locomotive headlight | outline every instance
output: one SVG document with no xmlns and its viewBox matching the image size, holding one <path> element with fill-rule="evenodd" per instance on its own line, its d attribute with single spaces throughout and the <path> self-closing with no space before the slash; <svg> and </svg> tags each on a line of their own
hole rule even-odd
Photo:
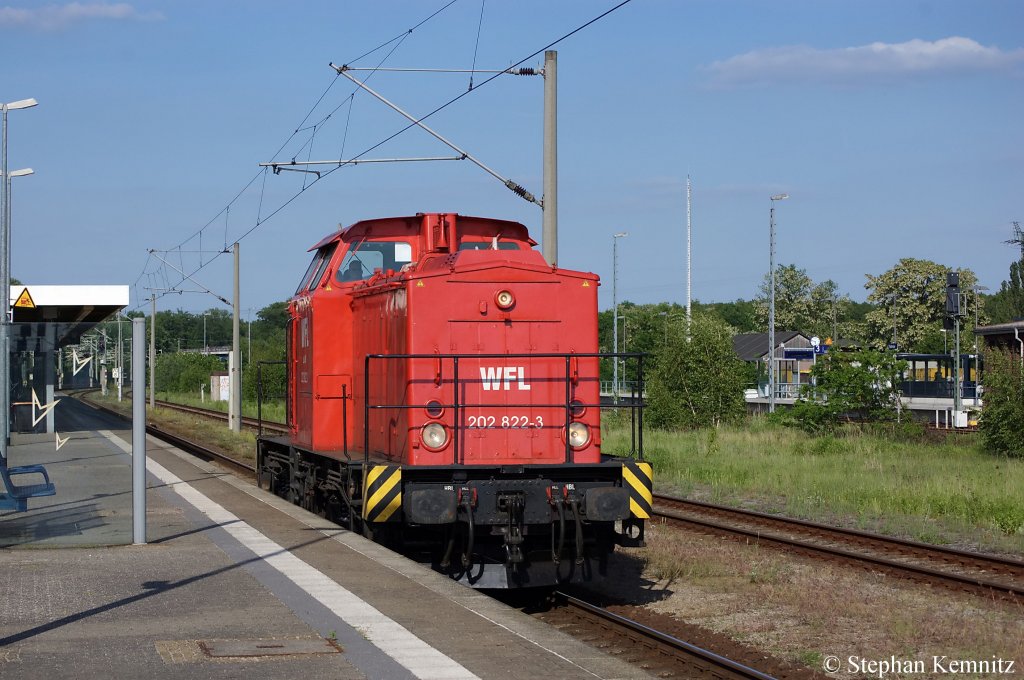
<svg viewBox="0 0 1024 680">
<path fill-rule="evenodd" d="M 568 433 L 568 438 L 569 444 L 572 448 L 577 449 L 584 447 L 589 443 L 591 434 L 588 426 L 581 422 L 573 422 L 569 424 Z"/>
<path fill-rule="evenodd" d="M 507 290 L 500 290 L 495 296 L 495 302 L 498 307 L 503 310 L 511 309 L 515 303 L 515 299 L 512 293 Z"/>
<path fill-rule="evenodd" d="M 433 422 L 423 426 L 421 430 L 421 439 L 424 446 L 432 450 L 439 450 L 445 447 L 448 442 L 448 431 L 441 423 Z"/>
</svg>

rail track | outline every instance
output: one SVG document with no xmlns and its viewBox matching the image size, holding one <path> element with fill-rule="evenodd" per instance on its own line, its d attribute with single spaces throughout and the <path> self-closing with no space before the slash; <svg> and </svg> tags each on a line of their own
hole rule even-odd
<svg viewBox="0 0 1024 680">
<path fill-rule="evenodd" d="M 572 635 L 619 657 L 657 677 L 711 678 L 755 680 L 768 680 L 775 677 L 688 642 L 565 593 L 557 592 L 552 595 L 549 609 L 535 614 L 542 620 Z"/>
<path fill-rule="evenodd" d="M 156 405 L 161 407 L 181 412 L 190 413 L 220 420 L 227 422 L 228 414 L 222 412 L 204 408 L 184 405 L 166 401 L 156 400 Z M 262 431 L 278 434 L 284 434 L 290 431 L 286 424 L 266 420 L 260 421 L 255 418 L 243 416 L 241 420 L 242 425 L 251 429 L 256 430 L 262 426 Z"/>
<path fill-rule="evenodd" d="M 718 654 L 564 593 L 555 593 L 552 599 L 554 606 L 541 618 L 554 625 L 573 628 L 568 632 L 576 637 L 605 648 L 612 646 L 620 649 L 627 659 L 638 664 L 658 677 L 699 677 L 753 680 L 774 680 L 772 676 L 749 667 Z M 147 433 L 204 460 L 214 461 L 235 471 L 250 476 L 255 476 L 255 466 L 179 436 L 159 427 L 147 424 Z M 174 409 L 213 417 L 221 414 L 203 409 L 159 402 Z M 124 415 L 90 401 L 95 408 L 123 418 Z"/>
<path fill-rule="evenodd" d="M 151 435 L 204 460 L 216 462 L 235 471 L 254 479 L 256 471 L 255 466 L 199 444 L 180 437 L 159 427 L 147 424 L 146 432 Z"/>
<path fill-rule="evenodd" d="M 228 455 L 183 438 L 165 429 L 151 424 L 147 422 L 146 427 L 147 434 L 173 445 L 180 449 L 207 461 L 214 461 L 226 467 L 242 474 L 254 478 L 256 470 L 254 465 L 236 459 Z M 85 399 L 91 407 L 116 417 L 130 421 L 132 419 L 124 414 L 87 399 Z M 88 391 L 73 395 L 75 398 L 84 398 Z M 211 415 L 215 412 L 205 411 L 201 415 Z"/>
<path fill-rule="evenodd" d="M 1024 603 L 1024 561 L 1010 558 L 948 548 L 861 531 L 662 495 L 654 497 L 654 521 L 711 534 L 722 535 L 779 547 L 790 552 L 847 563 L 953 589 Z"/>
<path fill-rule="evenodd" d="M 1016 559 L 943 547 L 851 529 L 663 495 L 655 495 L 653 522 L 775 546 L 792 553 L 849 564 L 947 588 L 1024 603 L 1024 561 Z M 219 462 L 245 474 L 254 474 L 254 467 L 152 426 L 147 426 L 147 431 L 201 457 Z M 198 415 L 226 420 L 226 414 L 199 408 L 157 401 L 160 406 Z M 263 431 L 284 433 L 288 430 L 284 424 L 263 421 Z M 243 425 L 257 427 L 256 419 L 243 418 Z"/>
</svg>

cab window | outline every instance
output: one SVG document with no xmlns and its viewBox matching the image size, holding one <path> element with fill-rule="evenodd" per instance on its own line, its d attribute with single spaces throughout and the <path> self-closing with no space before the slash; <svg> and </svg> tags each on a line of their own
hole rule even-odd
<svg viewBox="0 0 1024 680">
<path fill-rule="evenodd" d="M 319 284 L 325 270 L 336 248 L 337 243 L 332 243 L 321 248 L 315 253 L 313 258 L 296 291 L 296 294 L 300 293 L 305 290 L 314 288 Z"/>
<path fill-rule="evenodd" d="M 318 287 L 337 247 L 337 243 L 332 243 L 323 248 L 324 255 L 312 278 L 311 279 L 309 289 L 312 290 Z"/>
<path fill-rule="evenodd" d="M 410 243 L 402 241 L 372 241 L 360 240 L 352 243 L 337 271 L 336 278 L 337 282 L 349 282 L 362 280 L 368 278 L 377 270 L 398 270 L 412 261 L 412 247 Z"/>
</svg>

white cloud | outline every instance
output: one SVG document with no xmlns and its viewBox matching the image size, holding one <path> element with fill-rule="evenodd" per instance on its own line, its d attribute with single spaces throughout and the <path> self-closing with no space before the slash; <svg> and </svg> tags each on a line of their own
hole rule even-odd
<svg viewBox="0 0 1024 680">
<path fill-rule="evenodd" d="M 878 42 L 863 46 L 831 49 L 818 49 L 806 46 L 790 46 L 757 50 L 712 63 L 706 68 L 717 85 L 739 85 L 796 82 L 861 82 L 874 79 L 890 80 L 929 74 L 944 74 L 1003 70 L 1024 63 L 1024 48 L 1005 51 L 995 47 L 986 47 L 971 39 L 962 37 L 951 37 L 933 41 L 916 39 L 894 44 Z"/>
<path fill-rule="evenodd" d="M 158 12 L 141 12 L 129 3 L 118 3 L 96 2 L 88 3 L 72 2 L 60 5 L 54 4 L 32 9 L 18 8 L 7 6 L 0 7 L 0 26 L 21 26 L 45 30 L 57 30 L 82 21 L 95 19 L 108 20 L 125 20 L 144 21 L 163 20 L 163 15 Z"/>
</svg>

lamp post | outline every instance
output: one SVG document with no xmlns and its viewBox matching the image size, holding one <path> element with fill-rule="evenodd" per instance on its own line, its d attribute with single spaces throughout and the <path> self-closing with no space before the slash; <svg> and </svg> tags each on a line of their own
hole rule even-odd
<svg viewBox="0 0 1024 680">
<path fill-rule="evenodd" d="M 788 199 L 788 194 L 783 193 L 770 196 L 770 279 L 769 302 L 769 402 L 769 412 L 773 414 L 775 410 L 776 388 L 775 355 L 775 291 L 776 287 L 775 274 L 775 223 L 774 218 L 775 202 Z"/>
<path fill-rule="evenodd" d="M 10 325 L 12 321 L 10 302 L 10 259 L 12 195 L 12 178 L 27 176 L 34 174 L 32 169 L 28 168 L 7 172 L 5 163 L 5 170 L 3 175 L 4 195 L 5 196 L 3 242 L 4 253 L 3 260 L 4 265 L 2 277 L 6 284 L 0 284 L 3 288 L 6 299 L 3 311 L 3 321 L 0 350 L 4 356 L 2 361 L 4 381 L 0 385 L 7 385 L 6 389 L 0 389 L 4 394 L 2 407 L 6 415 L 3 421 L 4 427 L 3 448 L 0 454 L 6 457 L 6 447 L 9 435 L 10 405 Z"/>
<path fill-rule="evenodd" d="M 626 237 L 629 232 L 620 232 L 613 235 L 613 305 L 614 309 L 613 314 L 613 353 L 618 353 L 618 314 L 617 291 L 617 245 L 618 239 Z M 613 400 L 617 404 L 619 394 L 618 357 L 613 357 Z"/>
<path fill-rule="evenodd" d="M 0 205 L 0 261 L 0 287 L 3 297 L 3 305 L 0 316 L 0 395 L 0 424 L 2 428 L 0 435 L 0 456 L 6 459 L 10 425 L 10 354 L 9 341 L 10 305 L 10 178 L 14 173 L 8 174 L 7 143 L 7 123 L 8 111 L 36 107 L 37 101 L 31 98 L 8 103 L 0 103 L 2 114 L 2 133 L 0 141 L 0 173 L 3 177 L 3 193 Z M 31 174 L 31 170 L 18 172 L 22 174 Z"/>
</svg>

